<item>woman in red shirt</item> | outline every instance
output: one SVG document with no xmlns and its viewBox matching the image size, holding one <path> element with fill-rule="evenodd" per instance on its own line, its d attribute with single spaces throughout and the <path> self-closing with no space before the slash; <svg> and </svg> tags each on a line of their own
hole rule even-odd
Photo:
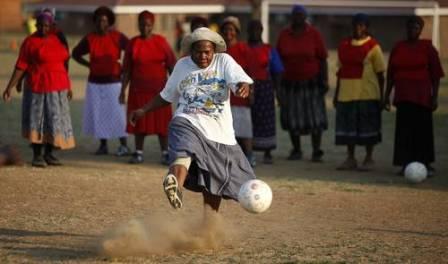
<svg viewBox="0 0 448 264">
<path fill-rule="evenodd" d="M 386 110 L 390 110 L 390 93 L 395 89 L 394 100 L 394 104 L 397 109 L 393 165 L 402 167 L 401 173 L 403 173 L 404 169 L 410 162 L 417 161 L 425 164 L 428 170 L 428 176 L 433 176 L 434 170 L 430 164 L 435 161 L 433 127 L 432 112 L 437 109 L 438 101 L 438 93 L 440 78 L 444 76 L 437 50 L 435 49 L 430 40 L 419 39 L 421 33 L 424 25 L 423 18 L 414 16 L 407 20 L 407 39 L 399 42 L 394 46 L 389 59 L 388 75 L 386 93 L 384 99 L 384 106 Z"/>
<path fill-rule="evenodd" d="M 120 138 L 120 145 L 116 154 L 120 157 L 129 153 L 126 142 L 126 114 L 124 106 L 120 104 L 118 99 L 121 91 L 121 77 L 122 71 L 120 63 L 121 53 L 126 48 L 128 41 L 127 37 L 122 33 L 111 28 L 115 22 L 115 14 L 107 7 L 103 6 L 98 8 L 94 11 L 93 18 L 95 25 L 95 31 L 88 34 L 81 40 L 73 50 L 72 58 L 80 64 L 89 68 L 89 74 L 83 114 L 83 132 L 87 135 L 91 135 L 100 140 L 100 145 L 95 154 L 100 155 L 108 154 L 107 140 L 113 138 Z M 89 61 L 83 58 L 85 54 L 89 54 Z"/>
<path fill-rule="evenodd" d="M 252 141 L 253 135 L 253 131 L 251 115 L 250 100 L 249 98 L 241 98 L 236 96 L 231 93 L 230 101 L 233 119 L 233 123 L 235 132 L 235 137 L 242 148 L 249 161 L 253 167 L 256 165 L 255 157 L 253 154 Z M 238 17 L 230 16 L 223 20 L 220 27 L 220 31 L 227 46 L 227 53 L 243 68 L 246 73 L 248 72 L 249 59 L 250 53 L 248 45 L 244 42 L 239 40 L 239 35 L 241 31 L 241 27 Z"/>
<path fill-rule="evenodd" d="M 3 100 L 9 101 L 12 88 L 16 86 L 21 77 L 26 73 L 27 88 L 24 92 L 22 114 L 22 135 L 31 142 L 33 150 L 32 166 L 43 167 L 50 165 L 61 165 L 60 161 L 53 155 L 53 148 L 67 149 L 73 148 L 75 144 L 68 101 L 72 96 L 69 77 L 65 64 L 69 57 L 68 51 L 55 34 L 51 33 L 53 20 L 49 14 L 41 13 L 37 18 L 37 31 L 25 39 L 21 47 L 15 69 L 3 94 Z M 42 147 L 44 147 L 44 154 L 42 157 Z"/>
<path fill-rule="evenodd" d="M 292 10 L 291 21 L 291 25 L 287 28 L 281 31 L 277 43 L 277 48 L 285 69 L 282 78 L 282 84 L 279 91 L 278 97 L 280 105 L 280 115 L 282 128 L 288 131 L 293 145 L 293 149 L 288 158 L 290 160 L 298 160 L 302 159 L 302 153 L 300 136 L 311 134 L 313 151 L 312 156 L 312 161 L 320 162 L 324 153 L 321 149 L 321 142 L 322 132 L 327 129 L 328 124 L 324 96 L 328 90 L 327 51 L 320 34 L 316 29 L 306 22 L 307 11 L 302 5 L 295 5 Z"/>
<path fill-rule="evenodd" d="M 120 102 L 124 104 L 126 89 L 130 82 L 130 88 L 128 98 L 128 104 L 127 111 L 130 113 L 146 104 L 146 102 L 151 101 L 164 87 L 167 80 L 168 73 L 171 73 L 176 61 L 175 55 L 164 37 L 160 35 L 152 33 L 154 21 L 154 14 L 144 11 L 139 14 L 138 19 L 140 35 L 132 38 L 126 50 L 124 64 L 122 87 L 120 98 Z M 143 162 L 143 153 L 144 139 L 146 135 L 157 134 L 162 152 L 162 164 L 168 164 L 167 138 L 168 126 L 172 116 L 172 111 L 170 106 L 166 106 L 148 114 L 133 125 L 127 124 L 127 132 L 135 135 L 135 140 L 136 150 L 129 162 L 134 164 Z"/>
<path fill-rule="evenodd" d="M 270 165 L 273 161 L 270 151 L 276 148 L 276 129 L 275 106 L 275 100 L 274 91 L 278 90 L 281 74 L 284 70 L 283 65 L 276 49 L 269 44 L 263 43 L 261 35 L 264 28 L 259 20 L 251 20 L 248 25 L 248 43 L 251 56 L 251 60 L 249 60 L 248 73 L 250 77 L 254 80 L 254 88 L 253 103 L 251 107 L 252 120 L 253 124 L 253 148 L 256 150 L 264 151 L 263 163 Z"/>
</svg>

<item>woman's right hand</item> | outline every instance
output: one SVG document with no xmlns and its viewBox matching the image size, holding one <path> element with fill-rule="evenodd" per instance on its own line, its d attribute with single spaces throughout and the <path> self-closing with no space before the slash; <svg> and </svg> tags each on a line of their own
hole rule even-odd
<svg viewBox="0 0 448 264">
<path fill-rule="evenodd" d="M 391 109 L 391 106 L 390 99 L 388 98 L 384 98 L 382 104 L 382 109 L 388 111 L 392 110 Z"/>
<path fill-rule="evenodd" d="M 8 86 L 8 89 L 7 87 L 3 93 L 3 99 L 5 102 L 9 102 L 11 98 L 11 90 Z"/>
<path fill-rule="evenodd" d="M 129 123 L 133 126 L 135 126 L 136 123 L 138 119 L 139 119 L 145 115 L 145 111 L 141 108 L 138 109 L 130 113 L 129 118 Z"/>
<path fill-rule="evenodd" d="M 337 100 L 336 95 L 334 98 L 333 96 L 332 104 L 333 102 L 333 107 L 336 108 L 337 106 L 337 102 L 338 104 Z"/>
</svg>

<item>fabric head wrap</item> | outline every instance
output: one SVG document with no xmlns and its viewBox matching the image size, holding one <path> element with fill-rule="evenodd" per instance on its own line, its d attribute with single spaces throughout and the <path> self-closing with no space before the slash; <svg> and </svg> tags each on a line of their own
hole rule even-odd
<svg viewBox="0 0 448 264">
<path fill-rule="evenodd" d="M 139 13 L 138 18 L 139 21 L 143 19 L 145 19 L 143 20 L 149 19 L 153 24 L 155 20 L 155 15 L 153 13 L 146 10 Z"/>
<path fill-rule="evenodd" d="M 241 26 L 240 22 L 238 18 L 234 16 L 229 16 L 224 19 L 221 24 L 221 29 L 227 24 L 229 23 L 233 25 L 236 29 L 238 33 L 239 32 L 241 31 Z"/>
<path fill-rule="evenodd" d="M 367 14 L 361 13 L 357 13 L 359 14 L 355 14 L 352 19 L 352 24 L 354 25 L 359 24 L 363 24 L 367 26 L 368 28 L 370 25 L 369 16 Z"/>
<path fill-rule="evenodd" d="M 308 13 L 306 9 L 303 5 L 297 4 L 292 7 L 292 14 L 297 13 L 303 13 L 306 17 L 308 14 Z"/>
</svg>

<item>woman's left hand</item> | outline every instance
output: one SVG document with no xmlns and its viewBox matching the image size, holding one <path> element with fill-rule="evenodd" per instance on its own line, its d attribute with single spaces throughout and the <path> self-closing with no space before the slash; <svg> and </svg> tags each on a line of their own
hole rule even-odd
<svg viewBox="0 0 448 264">
<path fill-rule="evenodd" d="M 433 97 L 432 100 L 432 110 L 433 112 L 437 110 L 438 106 L 438 101 L 436 97 Z"/>
<path fill-rule="evenodd" d="M 250 92 L 250 85 L 247 83 L 238 83 L 237 85 L 238 87 L 236 91 L 236 96 L 244 98 L 247 98 L 249 96 Z"/>
<path fill-rule="evenodd" d="M 71 101 L 73 97 L 73 93 L 72 90 L 68 90 L 67 95 L 68 100 Z"/>
</svg>

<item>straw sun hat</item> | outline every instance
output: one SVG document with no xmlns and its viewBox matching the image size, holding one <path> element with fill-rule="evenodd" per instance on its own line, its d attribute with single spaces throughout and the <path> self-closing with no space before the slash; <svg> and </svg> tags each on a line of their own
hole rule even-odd
<svg viewBox="0 0 448 264">
<path fill-rule="evenodd" d="M 185 52 L 190 52 L 192 44 L 198 41 L 205 40 L 209 41 L 215 44 L 216 48 L 215 51 L 216 53 L 225 52 L 226 50 L 226 44 L 223 38 L 217 33 L 205 27 L 202 27 L 197 29 L 192 33 L 184 37 L 181 43 L 182 49 Z"/>
</svg>

